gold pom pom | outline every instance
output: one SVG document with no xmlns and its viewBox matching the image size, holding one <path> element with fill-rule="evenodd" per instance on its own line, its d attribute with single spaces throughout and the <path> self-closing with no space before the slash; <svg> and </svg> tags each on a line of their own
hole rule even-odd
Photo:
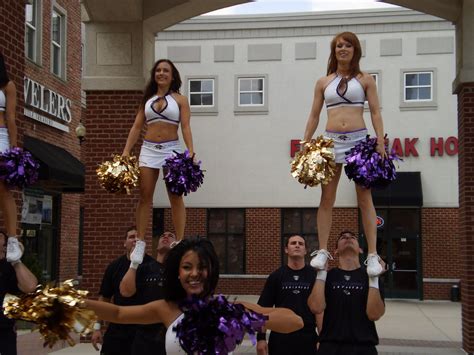
<svg viewBox="0 0 474 355">
<path fill-rule="evenodd" d="M 333 140 L 325 138 L 322 135 L 308 142 L 303 142 L 304 149 L 296 154 L 291 164 L 291 173 L 300 183 L 310 187 L 316 186 L 319 184 L 328 184 L 334 176 L 336 171 L 336 165 L 335 161 Z"/>
<path fill-rule="evenodd" d="M 3 303 L 4 313 L 8 318 L 25 320 L 37 324 L 37 328 L 44 339 L 44 346 L 52 347 L 58 340 L 66 340 L 72 347 L 75 343 L 69 334 L 72 331 L 84 335 L 92 331 L 97 318 L 94 312 L 80 307 L 88 292 L 74 289 L 72 280 L 68 280 L 56 287 L 47 286 L 43 288 L 39 287 L 35 292 L 18 297 L 10 295 L 6 295 Z"/>
<path fill-rule="evenodd" d="M 96 171 L 100 185 L 109 192 L 114 193 L 125 193 L 130 194 L 132 189 L 138 185 L 139 175 L 139 169 L 137 159 L 135 156 L 128 156 L 114 155 L 112 161 L 107 161 L 100 164 Z"/>
</svg>

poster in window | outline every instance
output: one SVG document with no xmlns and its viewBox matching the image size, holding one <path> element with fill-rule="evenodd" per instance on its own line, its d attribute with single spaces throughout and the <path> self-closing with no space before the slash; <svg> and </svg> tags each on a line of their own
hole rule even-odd
<svg viewBox="0 0 474 355">
<path fill-rule="evenodd" d="M 23 195 L 22 215 L 21 220 L 22 223 L 31 224 L 41 224 L 42 218 L 43 200 L 43 196 Z"/>
<path fill-rule="evenodd" d="M 52 196 L 49 196 L 47 195 L 43 197 L 42 219 L 42 223 L 51 224 L 52 222 Z"/>
</svg>

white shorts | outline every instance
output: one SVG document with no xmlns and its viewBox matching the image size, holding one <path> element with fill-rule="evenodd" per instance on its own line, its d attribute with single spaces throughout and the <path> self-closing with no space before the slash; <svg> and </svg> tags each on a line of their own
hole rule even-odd
<svg viewBox="0 0 474 355">
<path fill-rule="evenodd" d="M 341 132 L 325 131 L 323 135 L 327 138 L 331 138 L 333 140 L 334 144 L 335 162 L 345 164 L 346 152 L 350 151 L 354 146 L 365 139 L 368 133 L 368 130 L 364 128 L 359 130 L 348 132 Z"/>
<path fill-rule="evenodd" d="M 3 126 L 0 126 L 0 153 L 2 153 L 6 151 L 11 148 L 10 147 L 9 136 L 7 128 Z"/>
<path fill-rule="evenodd" d="M 164 142 L 155 142 L 144 140 L 141 149 L 139 159 L 139 167 L 144 167 L 157 169 L 161 169 L 164 164 L 166 159 L 171 156 L 175 154 L 175 152 L 182 153 L 183 151 L 179 140 L 176 140 Z"/>
</svg>

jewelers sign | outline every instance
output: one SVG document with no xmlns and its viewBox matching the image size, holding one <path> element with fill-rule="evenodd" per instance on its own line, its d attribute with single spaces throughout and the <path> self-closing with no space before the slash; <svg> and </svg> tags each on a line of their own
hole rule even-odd
<svg viewBox="0 0 474 355">
<path fill-rule="evenodd" d="M 42 123 L 46 124 L 62 131 L 69 132 L 69 126 L 68 126 L 72 119 L 71 108 L 72 104 L 71 100 L 25 76 L 24 79 L 24 100 L 25 102 L 24 115 Z"/>
</svg>

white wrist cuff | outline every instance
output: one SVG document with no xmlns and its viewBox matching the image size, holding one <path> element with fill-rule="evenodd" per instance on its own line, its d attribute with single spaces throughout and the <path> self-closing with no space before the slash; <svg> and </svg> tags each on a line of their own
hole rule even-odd
<svg viewBox="0 0 474 355">
<path fill-rule="evenodd" d="M 22 261 L 21 260 L 18 260 L 10 262 L 13 267 L 14 265 L 22 263 Z"/>
<path fill-rule="evenodd" d="M 140 263 L 132 262 L 130 264 L 130 268 L 132 269 L 136 269 L 135 270 L 139 267 Z"/>
<path fill-rule="evenodd" d="M 320 270 L 317 272 L 317 276 L 316 279 L 321 281 L 326 282 L 327 275 L 327 271 L 325 270 Z"/>
<path fill-rule="evenodd" d="M 369 277 L 369 288 L 372 288 L 379 289 L 379 277 L 377 276 L 373 277 Z"/>
<path fill-rule="evenodd" d="M 102 327 L 100 322 L 95 322 L 97 323 L 94 323 L 93 329 L 97 331 L 97 330 L 101 330 L 101 326 Z"/>
</svg>

